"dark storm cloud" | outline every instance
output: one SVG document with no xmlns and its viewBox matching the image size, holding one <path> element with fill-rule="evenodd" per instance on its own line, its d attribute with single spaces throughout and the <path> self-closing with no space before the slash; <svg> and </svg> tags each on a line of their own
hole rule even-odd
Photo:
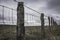
<svg viewBox="0 0 60 40">
<path fill-rule="evenodd" d="M 51 7 L 51 8 L 60 6 L 60 0 L 51 0 L 48 2 L 48 6 Z"/>
<path fill-rule="evenodd" d="M 54 11 L 60 12 L 60 0 L 49 0 L 48 3 L 48 8 L 51 9 L 56 10 Z"/>
<path fill-rule="evenodd" d="M 60 0 L 49 0 L 47 4 L 48 4 L 48 9 L 52 11 L 52 15 L 54 11 L 54 14 L 56 13 L 56 14 L 60 15 Z M 60 16 L 58 21 L 58 19 L 56 19 L 57 23 L 60 23 Z M 52 16 L 54 17 L 55 16 L 56 18 L 56 15 L 54 15 Z"/>
</svg>

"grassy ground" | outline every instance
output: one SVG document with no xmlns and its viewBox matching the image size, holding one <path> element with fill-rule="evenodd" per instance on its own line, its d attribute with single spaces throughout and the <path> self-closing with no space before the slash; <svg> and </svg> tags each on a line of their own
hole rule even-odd
<svg viewBox="0 0 60 40">
<path fill-rule="evenodd" d="M 44 40 L 60 40 L 60 26 L 54 26 L 50 28 L 46 26 L 44 27 L 45 31 L 44 29 L 45 33 L 45 38 L 41 39 Z M 41 27 L 35 26 L 37 27 L 26 27 L 26 30 L 25 33 L 26 31 L 25 40 L 40 40 L 41 38 Z M 50 31 L 50 29 L 51 29 L 51 30 Z"/>
<path fill-rule="evenodd" d="M 26 30 L 25 33 L 25 40 L 40 40 L 40 34 L 41 30 L 40 32 L 40 27 L 26 27 L 25 30 Z"/>
<path fill-rule="evenodd" d="M 13 25 L 13 26 L 6 25 L 8 26 L 4 25 L 5 26 L 0 25 L 0 40 L 16 40 L 16 26 Z M 31 27 L 26 26 L 25 29 L 25 40 L 40 40 L 41 38 L 41 27 L 39 26 L 29 26 Z M 60 40 L 60 26 L 51 27 L 51 30 L 48 29 L 50 28 L 46 26 L 44 27 L 45 31 L 44 29 L 45 33 L 45 38 L 42 39 L 44 40 Z"/>
<path fill-rule="evenodd" d="M 16 40 L 16 26 L 12 26 L 6 25 L 8 26 L 4 25 L 5 26 L 0 25 L 0 40 Z"/>
</svg>

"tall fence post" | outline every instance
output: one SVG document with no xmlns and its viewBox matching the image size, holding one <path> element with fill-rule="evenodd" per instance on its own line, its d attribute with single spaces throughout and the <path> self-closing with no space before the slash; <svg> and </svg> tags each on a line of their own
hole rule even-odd
<svg viewBox="0 0 60 40">
<path fill-rule="evenodd" d="M 53 30 L 54 24 L 54 20 L 52 16 L 51 18 L 51 30 Z"/>
<path fill-rule="evenodd" d="M 24 9 L 23 2 L 18 2 L 17 13 L 17 40 L 24 40 L 25 31 L 24 22 Z"/>
<path fill-rule="evenodd" d="M 51 30 L 50 27 L 50 23 L 51 25 L 50 21 L 50 17 L 48 17 L 49 25 L 49 30 Z"/>
<path fill-rule="evenodd" d="M 44 13 L 41 13 L 41 40 L 43 40 L 45 37 L 44 25 Z"/>
<path fill-rule="evenodd" d="M 53 18 L 51 16 L 51 26 L 53 26 Z"/>
<path fill-rule="evenodd" d="M 55 23 L 54 19 L 53 18 L 53 27 Z"/>
<path fill-rule="evenodd" d="M 52 31 L 53 23 L 53 18 L 51 16 L 51 29 Z"/>
<path fill-rule="evenodd" d="M 56 26 L 57 24 L 57 23 L 53 18 L 53 25 Z"/>
</svg>

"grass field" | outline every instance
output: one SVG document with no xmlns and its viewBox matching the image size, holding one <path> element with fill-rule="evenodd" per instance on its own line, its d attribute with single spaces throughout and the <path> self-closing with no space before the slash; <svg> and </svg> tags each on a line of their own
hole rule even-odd
<svg viewBox="0 0 60 40">
<path fill-rule="evenodd" d="M 15 25 L 11 26 L 7 25 L 0 25 L 0 40 L 16 40 L 16 26 Z"/>
<path fill-rule="evenodd" d="M 14 26 L 8 25 L 3 25 L 5 26 L 1 25 L 0 26 L 0 40 L 16 40 L 16 27 L 18 26 L 12 25 Z M 25 29 L 25 40 L 40 40 L 41 38 L 41 27 L 39 26 L 26 26 Z M 52 27 L 51 26 L 51 30 L 48 29 L 50 28 L 46 26 L 44 27 L 45 31 L 45 38 L 42 40 L 60 40 L 60 26 Z"/>
</svg>

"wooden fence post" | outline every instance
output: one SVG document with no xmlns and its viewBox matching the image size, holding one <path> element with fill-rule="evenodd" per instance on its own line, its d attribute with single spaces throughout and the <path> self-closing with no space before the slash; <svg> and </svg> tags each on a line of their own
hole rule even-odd
<svg viewBox="0 0 60 40">
<path fill-rule="evenodd" d="M 53 26 L 53 18 L 51 16 L 51 26 Z"/>
<path fill-rule="evenodd" d="M 54 19 L 53 18 L 53 27 L 55 23 Z"/>
<path fill-rule="evenodd" d="M 50 28 L 50 17 L 48 17 L 49 25 Z"/>
<path fill-rule="evenodd" d="M 45 34 L 44 25 L 44 13 L 41 13 L 41 40 L 43 40 L 45 38 Z"/>
<path fill-rule="evenodd" d="M 51 24 L 50 21 L 50 17 L 48 17 L 49 25 L 49 30 L 51 30 L 50 25 Z"/>
<path fill-rule="evenodd" d="M 25 31 L 24 22 L 24 9 L 23 2 L 18 2 L 17 13 L 17 40 L 24 40 Z"/>
<path fill-rule="evenodd" d="M 53 25 L 56 26 L 57 24 L 55 20 L 53 18 Z"/>
</svg>

